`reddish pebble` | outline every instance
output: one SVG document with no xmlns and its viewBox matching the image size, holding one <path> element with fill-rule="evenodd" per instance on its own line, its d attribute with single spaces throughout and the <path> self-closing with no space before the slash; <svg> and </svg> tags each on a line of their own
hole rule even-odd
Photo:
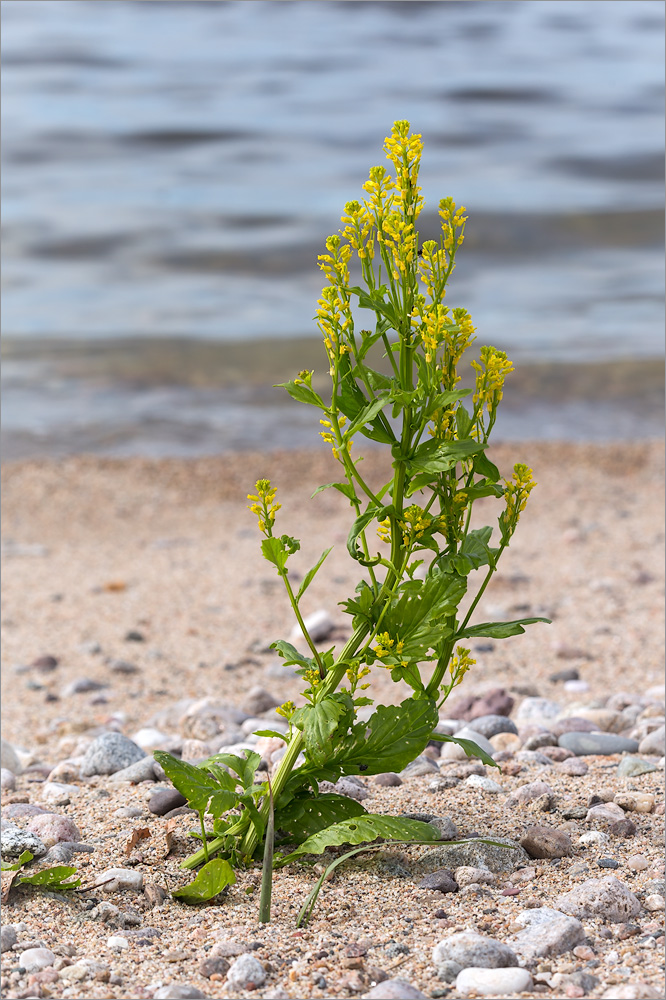
<svg viewBox="0 0 666 1000">
<path fill-rule="evenodd" d="M 579 998 L 585 996 L 585 992 L 583 988 L 573 983 L 569 983 L 566 987 L 565 994 L 567 998 Z"/>
<path fill-rule="evenodd" d="M 519 894 L 521 890 L 520 887 L 508 887 L 503 889 L 501 895 L 506 896 L 514 896 Z"/>
</svg>

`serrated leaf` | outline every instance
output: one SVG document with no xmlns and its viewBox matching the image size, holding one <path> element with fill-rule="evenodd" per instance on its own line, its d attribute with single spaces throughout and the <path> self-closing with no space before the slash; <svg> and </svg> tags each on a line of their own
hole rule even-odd
<svg viewBox="0 0 666 1000">
<path fill-rule="evenodd" d="M 187 885 L 172 892 L 172 896 L 187 903 L 196 903 L 206 901 L 215 897 L 229 885 L 235 884 L 236 878 L 234 871 L 228 861 L 220 859 L 214 859 L 202 867 L 193 881 Z"/>
<path fill-rule="evenodd" d="M 354 728 L 354 732 L 345 739 L 328 762 L 332 766 L 339 766 L 344 773 L 370 775 L 392 771 L 400 771 L 421 753 L 427 744 L 438 721 L 437 705 L 433 699 L 420 699 L 410 698 L 395 706 L 378 706 L 368 722 L 357 724 Z"/>
<path fill-rule="evenodd" d="M 281 867 L 305 855 L 323 853 L 327 848 L 344 844 L 359 844 L 373 841 L 380 838 L 390 841 L 419 840 L 435 841 L 439 838 L 437 831 L 427 823 L 419 821 L 374 814 L 366 814 L 361 816 L 345 820 L 328 827 L 307 838 L 294 852 L 276 861 L 276 867 Z"/>
<path fill-rule="evenodd" d="M 30 875 L 20 875 L 18 879 L 20 884 L 28 884 L 51 889 L 59 889 L 64 890 L 76 888 L 81 884 L 80 877 L 73 881 L 64 881 L 70 879 L 77 874 L 77 868 L 68 866 L 54 866 L 40 871 Z"/>
<path fill-rule="evenodd" d="M 331 793 L 303 798 L 296 797 L 285 807 L 276 813 L 276 829 L 282 829 L 290 835 L 290 840 L 299 843 L 321 830 L 338 822 L 364 814 L 366 810 L 359 801 L 346 796 Z"/>
<path fill-rule="evenodd" d="M 289 556 L 289 554 L 280 538 L 274 536 L 262 540 L 261 545 L 262 553 L 265 559 L 275 565 L 280 573 L 283 571 Z"/>
<path fill-rule="evenodd" d="M 297 603 L 301 598 L 314 578 L 319 569 L 327 557 L 332 550 L 331 546 L 322 553 L 322 554 L 316 565 L 308 571 L 297 593 L 296 599 Z"/>
<path fill-rule="evenodd" d="M 222 764 L 229 768 L 237 774 L 243 787 L 247 791 L 253 783 L 256 771 L 261 761 L 261 755 L 254 751 L 244 751 L 245 756 L 228 753 L 215 754 L 200 763 L 198 767 L 204 770 L 208 764 Z"/>
<path fill-rule="evenodd" d="M 220 780 L 208 775 L 202 767 L 193 765 L 174 757 L 163 751 L 155 751 L 154 756 L 176 789 L 184 795 L 191 807 L 199 813 L 209 813 L 216 817 L 221 815 L 236 806 L 237 797 L 234 780 L 228 774 Z M 211 758 L 211 762 L 218 762 L 219 754 L 217 758 Z"/>
<path fill-rule="evenodd" d="M 17 871 L 30 861 L 33 859 L 33 854 L 27 850 L 22 853 L 15 862 L 11 863 L 3 861 L 1 863 L 1 871 Z"/>
<path fill-rule="evenodd" d="M 524 633 L 524 625 L 541 622 L 544 623 L 551 623 L 551 620 L 543 617 L 532 617 L 508 622 L 488 623 L 483 623 L 473 626 L 467 627 L 459 631 L 456 635 L 456 639 L 476 637 L 503 638 Z"/>
<path fill-rule="evenodd" d="M 295 726 L 303 731 L 305 744 L 308 755 L 314 764 L 321 765 L 332 755 L 333 750 L 332 737 L 342 716 L 347 712 L 346 706 L 339 701 L 330 697 L 326 697 L 314 705 L 307 705 L 296 711 L 292 717 L 292 721 Z"/>
</svg>

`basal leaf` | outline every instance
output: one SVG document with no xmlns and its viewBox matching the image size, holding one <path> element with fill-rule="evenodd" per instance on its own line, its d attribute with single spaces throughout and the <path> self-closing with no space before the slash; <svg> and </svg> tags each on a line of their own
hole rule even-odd
<svg viewBox="0 0 666 1000">
<path fill-rule="evenodd" d="M 154 756 L 163 769 L 172 783 L 186 798 L 191 808 L 201 813 L 209 812 L 214 816 L 219 816 L 236 806 L 237 797 L 234 780 L 226 774 L 223 780 L 224 788 L 219 780 L 211 776 L 200 766 L 193 765 L 174 757 L 163 751 L 155 751 Z M 224 755 L 219 755 L 210 761 L 227 763 L 218 759 Z"/>
<path fill-rule="evenodd" d="M 421 753 L 427 744 L 439 719 L 435 700 L 410 698 L 395 706 L 378 706 L 368 722 L 357 724 L 352 732 L 340 745 L 328 763 L 339 766 L 344 773 L 369 775 L 401 770 Z"/>
<path fill-rule="evenodd" d="M 456 635 L 456 639 L 476 637 L 503 638 L 523 633 L 525 632 L 524 625 L 540 622 L 547 623 L 551 623 L 551 620 L 543 617 L 532 617 L 508 622 L 492 623 L 483 623 L 473 626 L 469 626 L 459 631 Z"/>
<path fill-rule="evenodd" d="M 276 861 L 276 867 L 281 867 L 305 855 L 323 853 L 327 848 L 344 844 L 359 844 L 373 841 L 380 838 L 390 841 L 420 840 L 435 841 L 439 838 L 437 831 L 427 823 L 419 821 L 373 814 L 366 814 L 339 822 L 316 833 L 305 840 L 294 852 Z"/>
<path fill-rule="evenodd" d="M 79 877 L 72 881 L 66 881 L 77 874 L 77 868 L 68 866 L 54 866 L 29 875 L 19 875 L 18 880 L 20 884 L 28 884 L 46 888 L 64 890 L 76 888 L 82 883 Z"/>
<path fill-rule="evenodd" d="M 193 881 L 187 885 L 172 892 L 172 896 L 187 903 L 195 903 L 207 901 L 218 895 L 223 889 L 229 885 L 235 884 L 236 878 L 234 871 L 228 861 L 220 859 L 214 859 L 202 867 Z"/>
<path fill-rule="evenodd" d="M 335 794 L 322 794 L 317 796 L 296 797 L 284 808 L 276 813 L 276 829 L 287 831 L 290 840 L 299 843 L 323 829 L 343 820 L 362 815 L 366 811 L 360 802 L 346 796 Z"/>
<path fill-rule="evenodd" d="M 17 871 L 34 858 L 30 851 L 27 850 L 22 853 L 15 862 L 11 863 L 3 861 L 1 863 L 1 871 Z"/>
</svg>

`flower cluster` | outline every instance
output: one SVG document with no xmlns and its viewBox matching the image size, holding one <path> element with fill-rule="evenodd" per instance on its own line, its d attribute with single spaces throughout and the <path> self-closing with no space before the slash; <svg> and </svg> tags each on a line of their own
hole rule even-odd
<svg viewBox="0 0 666 1000">
<path fill-rule="evenodd" d="M 476 664 L 476 660 L 470 657 L 470 649 L 459 646 L 456 649 L 456 654 L 451 659 L 449 666 L 451 681 L 449 690 L 461 683 L 466 672 L 470 669 L 472 665 Z"/>
<path fill-rule="evenodd" d="M 293 701 L 288 700 L 276 709 L 276 713 L 284 718 L 288 721 L 290 720 L 296 710 Z"/>
<path fill-rule="evenodd" d="M 373 651 L 379 659 L 390 661 L 386 664 L 390 667 L 397 663 L 404 667 L 408 666 L 408 661 L 402 658 L 402 654 L 404 646 L 404 640 L 393 639 L 388 632 L 377 634 L 377 644 L 373 647 Z"/>
<path fill-rule="evenodd" d="M 351 247 L 356 250 L 358 257 L 362 260 L 367 257 L 371 260 L 374 256 L 374 239 L 370 235 L 373 228 L 372 214 L 366 205 L 362 205 L 356 200 L 345 203 L 345 212 L 340 219 L 345 228 L 342 232 L 343 237 L 348 240 Z"/>
<path fill-rule="evenodd" d="M 360 661 L 354 659 L 346 671 L 346 676 L 350 683 L 351 693 L 353 694 L 357 689 L 364 690 L 369 689 L 370 683 L 359 683 L 362 679 L 370 674 L 370 668 L 367 666 L 361 666 Z"/>
<path fill-rule="evenodd" d="M 457 207 L 452 198 L 448 197 L 439 202 L 439 214 L 442 220 L 442 228 L 444 236 L 444 246 L 449 253 L 454 254 L 464 240 L 464 231 L 467 217 L 462 214 L 466 211 L 464 206 Z"/>
<path fill-rule="evenodd" d="M 433 518 L 417 505 L 413 505 L 403 511 L 403 519 L 400 523 L 403 533 L 404 544 L 407 545 L 423 537 L 424 533 L 432 528 Z"/>
<path fill-rule="evenodd" d="M 420 212 L 424 199 L 419 193 L 421 189 L 417 186 L 421 155 L 423 148 L 422 136 L 419 134 L 409 135 L 409 121 L 401 120 L 395 122 L 390 136 L 386 138 L 384 147 L 387 157 L 393 164 L 396 174 L 395 188 L 396 192 L 396 200 L 400 202 L 404 215 L 414 220 Z"/>
<path fill-rule="evenodd" d="M 521 462 L 514 465 L 512 480 L 505 480 L 505 497 L 506 507 L 499 520 L 500 527 L 503 539 L 508 540 L 515 531 L 521 512 L 525 509 L 529 495 L 535 486 L 532 469 Z"/>
<path fill-rule="evenodd" d="M 277 511 L 281 508 L 281 504 L 274 502 L 277 490 L 268 479 L 261 479 L 256 482 L 257 495 L 247 495 L 247 499 L 254 502 L 247 507 L 257 516 L 260 530 L 270 536 Z"/>
<path fill-rule="evenodd" d="M 507 357 L 506 353 L 491 346 L 483 346 L 480 351 L 480 361 L 472 360 L 471 365 L 476 372 L 476 385 L 473 400 L 475 406 L 481 411 L 485 405 L 491 417 L 503 395 L 503 388 L 506 375 L 514 370 L 511 362 Z"/>
</svg>

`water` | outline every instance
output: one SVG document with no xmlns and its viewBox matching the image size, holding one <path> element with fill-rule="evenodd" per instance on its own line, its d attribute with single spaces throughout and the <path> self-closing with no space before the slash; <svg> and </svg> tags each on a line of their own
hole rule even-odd
<svg viewBox="0 0 666 1000">
<path fill-rule="evenodd" d="M 657 0 L 513 0 L 459 2 L 139 2 L 71 0 L 7 0 L 3 3 L 4 455 L 61 454 L 84 449 L 107 453 L 188 454 L 313 440 L 309 414 L 288 407 L 268 388 L 288 359 L 298 363 L 316 329 L 311 319 L 322 282 L 315 261 L 325 236 L 336 229 L 344 200 L 357 196 L 394 118 L 408 118 L 426 140 L 421 180 L 427 204 L 422 229 L 426 237 L 437 227 L 432 213 L 440 197 L 449 194 L 469 208 L 469 234 L 450 295 L 471 310 L 481 340 L 506 348 L 521 365 L 567 365 L 638 362 L 624 394 L 603 402 L 606 370 L 600 367 L 591 405 L 566 397 L 538 407 L 529 391 L 501 433 L 600 438 L 662 432 L 654 410 L 640 410 L 642 379 L 663 351 L 663 5 Z M 257 363 L 259 346 L 274 359 L 269 372 Z"/>
</svg>

